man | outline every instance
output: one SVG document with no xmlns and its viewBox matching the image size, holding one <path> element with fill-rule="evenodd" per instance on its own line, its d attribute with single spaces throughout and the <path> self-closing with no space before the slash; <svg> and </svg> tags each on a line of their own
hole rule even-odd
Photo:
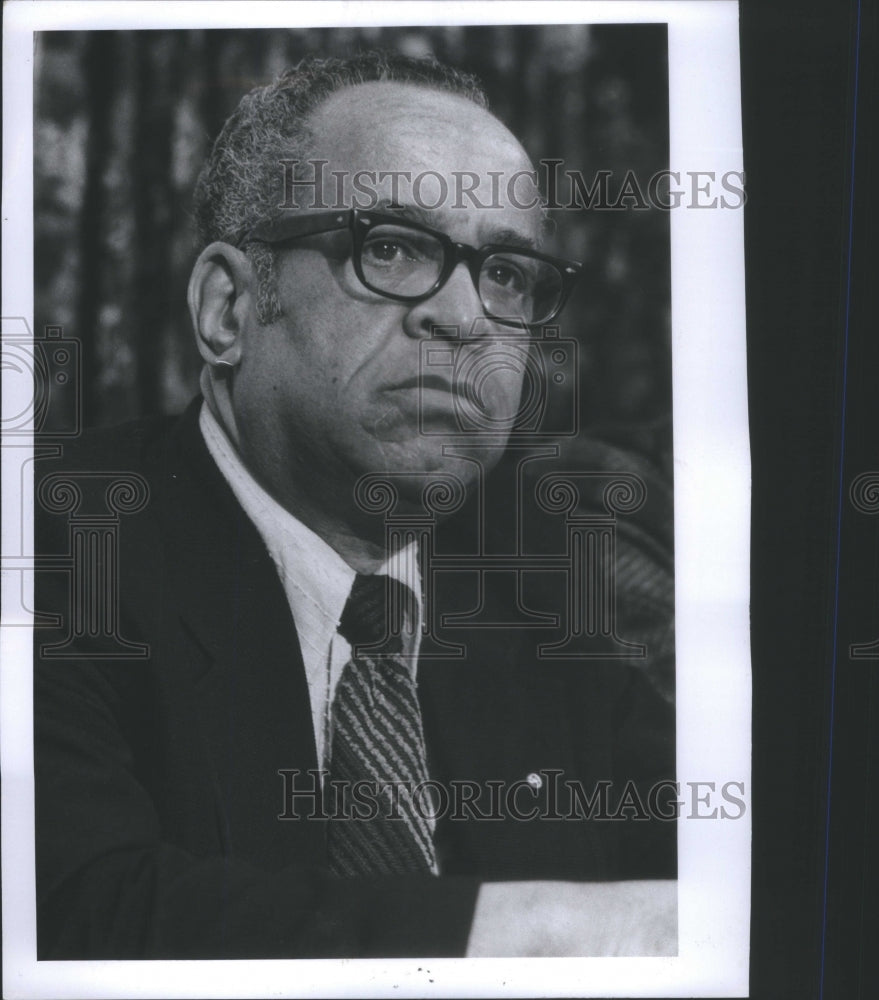
<svg viewBox="0 0 879 1000">
<path fill-rule="evenodd" d="M 601 823 L 554 806 L 547 798 L 558 775 L 590 793 L 603 784 L 643 788 L 674 776 L 668 707 L 638 672 L 616 661 L 548 665 L 521 649 L 520 629 L 458 630 L 458 643 L 437 644 L 434 618 L 443 594 L 420 598 L 429 571 L 413 534 L 393 543 L 363 489 L 376 477 L 391 484 L 399 513 L 420 524 L 427 487 L 475 492 L 500 455 L 519 408 L 529 330 L 557 316 L 578 266 L 541 253 L 543 216 L 522 146 L 487 110 L 473 80 L 433 63 L 369 54 L 346 61 L 311 61 L 245 98 L 222 132 L 200 180 L 196 208 L 203 246 L 191 276 L 189 305 L 204 368 L 201 399 L 178 421 L 146 422 L 88 437 L 65 457 L 81 514 L 117 470 L 141 497 L 119 516 L 118 598 L 109 574 L 116 552 L 91 541 L 93 575 L 77 579 L 72 599 L 62 574 L 45 573 L 39 608 L 79 622 L 72 640 L 53 644 L 38 634 L 36 705 L 39 953 L 42 958 L 267 957 L 535 954 L 658 954 L 674 952 L 674 825 L 656 818 Z M 423 373 L 423 346 L 434 339 L 459 350 L 456 375 Z M 452 446 L 463 404 L 475 405 L 483 431 L 475 456 Z M 57 514 L 39 528 L 43 552 L 63 550 L 69 523 Z M 57 498 L 63 477 L 51 468 L 38 488 L 47 511 L 70 512 Z M 77 604 L 102 599 L 113 627 L 99 635 Z M 330 208 L 303 164 L 316 165 L 335 184 Z M 501 363 L 480 372 L 481 351 L 506 343 Z M 456 197 L 461 177 L 492 184 L 471 198 Z M 509 606 L 508 596 L 485 586 L 485 606 Z M 434 186 L 403 190 L 405 178 L 424 178 Z M 124 659 L 119 639 L 148 656 Z M 363 209 L 363 178 L 375 186 Z"/>
</svg>

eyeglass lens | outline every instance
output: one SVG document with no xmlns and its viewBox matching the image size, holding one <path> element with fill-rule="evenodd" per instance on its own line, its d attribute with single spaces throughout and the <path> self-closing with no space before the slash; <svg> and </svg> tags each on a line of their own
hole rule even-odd
<svg viewBox="0 0 879 1000">
<path fill-rule="evenodd" d="M 446 249 L 442 243 L 429 233 L 400 226 L 378 225 L 370 229 L 363 242 L 360 259 L 364 279 L 374 290 L 402 296 L 417 296 L 425 294 L 432 288 L 443 272 Z M 478 290 L 483 306 L 489 314 L 499 317 L 519 319 L 529 323 L 538 323 L 555 312 L 562 289 L 562 278 L 556 267 L 549 263 L 511 250 L 494 252 L 483 261 L 478 277 Z"/>
</svg>

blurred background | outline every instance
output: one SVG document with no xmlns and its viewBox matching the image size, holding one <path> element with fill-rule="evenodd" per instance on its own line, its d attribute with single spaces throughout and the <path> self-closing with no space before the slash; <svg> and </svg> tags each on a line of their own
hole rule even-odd
<svg viewBox="0 0 879 1000">
<path fill-rule="evenodd" d="M 48 32 L 38 36 L 35 89 L 35 296 L 37 329 L 55 323 L 83 343 L 83 419 L 86 427 L 182 409 L 196 390 L 199 361 L 190 330 L 184 295 L 196 250 L 191 223 L 191 192 L 202 161 L 220 127 L 243 94 L 309 53 L 340 55 L 362 48 L 381 47 L 435 57 L 477 74 L 485 84 L 493 111 L 520 137 L 534 160 L 556 158 L 590 182 L 599 169 L 612 171 L 617 188 L 626 172 L 633 169 L 644 191 L 651 176 L 668 165 L 668 133 L 666 30 L 664 25 L 527 26 L 105 32 Z M 658 458 L 668 451 L 670 402 L 668 213 L 634 208 L 617 211 L 558 210 L 553 251 L 586 262 L 586 278 L 562 317 L 562 334 L 580 342 L 580 425 L 600 435 L 625 438 Z M 559 200 L 570 201 L 566 185 Z"/>
</svg>

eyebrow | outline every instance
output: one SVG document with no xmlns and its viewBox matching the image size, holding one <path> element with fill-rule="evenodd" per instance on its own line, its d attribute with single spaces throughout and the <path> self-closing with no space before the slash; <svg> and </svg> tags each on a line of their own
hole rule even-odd
<svg viewBox="0 0 879 1000">
<path fill-rule="evenodd" d="M 415 204 L 404 204 L 394 203 L 389 197 L 378 201 L 374 210 L 399 216 L 438 230 L 436 215 Z M 510 228 L 500 228 L 488 231 L 488 238 L 483 241 L 483 245 L 496 244 L 517 248 L 534 250 L 538 249 L 538 241 L 531 237 Z"/>
<path fill-rule="evenodd" d="M 393 201 L 389 198 L 382 198 L 375 204 L 375 211 L 399 216 L 436 229 L 436 219 L 428 212 L 415 204 L 401 204 Z"/>
<path fill-rule="evenodd" d="M 537 249 L 538 245 L 537 241 L 533 238 L 513 230 L 506 228 L 494 230 L 490 233 L 491 238 L 486 242 L 496 244 L 501 244 L 524 249 Z"/>
</svg>

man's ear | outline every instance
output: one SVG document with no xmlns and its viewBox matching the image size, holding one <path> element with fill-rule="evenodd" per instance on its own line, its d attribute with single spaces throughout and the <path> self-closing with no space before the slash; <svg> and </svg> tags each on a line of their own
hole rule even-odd
<svg viewBox="0 0 879 1000">
<path fill-rule="evenodd" d="M 244 253 L 227 243 L 214 242 L 202 251 L 193 268 L 188 289 L 188 304 L 199 351 L 203 359 L 211 366 L 234 367 L 240 362 L 242 351 L 242 334 L 252 299 L 252 273 L 250 263 Z"/>
</svg>

